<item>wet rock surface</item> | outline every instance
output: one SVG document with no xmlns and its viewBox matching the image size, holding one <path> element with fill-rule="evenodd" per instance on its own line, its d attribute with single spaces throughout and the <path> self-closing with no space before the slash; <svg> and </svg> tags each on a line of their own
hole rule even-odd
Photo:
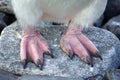
<svg viewBox="0 0 120 80">
<path fill-rule="evenodd" d="M 113 68 L 113 69 L 117 68 L 120 64 L 120 52 L 116 53 L 116 47 L 115 47 L 119 42 L 118 38 L 116 36 L 109 32 L 108 31 L 97 28 L 91 27 L 90 29 L 86 29 L 83 31 L 86 36 L 91 40 L 93 41 L 93 42 L 97 47 L 100 51 L 100 53 L 103 59 L 101 62 L 101 60 L 97 58 L 93 58 L 94 67 L 92 67 L 88 65 L 83 62 L 76 56 L 72 59 L 74 60 L 70 60 L 67 55 L 63 53 L 63 52 L 60 48 L 59 41 L 61 37 L 61 31 L 62 31 L 64 27 L 60 26 L 46 27 L 41 28 L 41 31 L 44 36 L 47 40 L 52 50 L 52 54 L 56 57 L 53 59 L 49 56 L 45 56 L 45 63 L 43 69 L 43 71 L 39 70 L 34 64 L 30 63 L 28 64 L 26 69 L 23 69 L 23 68 L 20 62 L 19 51 L 20 40 L 16 34 L 12 31 L 14 30 L 21 34 L 21 29 L 15 24 L 10 26 L 9 26 L 3 30 L 3 31 L 0 38 L 0 69 L 5 70 L 11 72 L 15 74 L 21 74 L 19 75 L 28 74 L 36 75 L 34 74 L 41 75 L 47 75 L 52 76 L 50 75 L 56 76 L 73 78 L 74 77 L 82 77 L 86 78 L 90 76 L 93 76 L 99 73 L 103 75 L 105 70 Z"/>
</svg>

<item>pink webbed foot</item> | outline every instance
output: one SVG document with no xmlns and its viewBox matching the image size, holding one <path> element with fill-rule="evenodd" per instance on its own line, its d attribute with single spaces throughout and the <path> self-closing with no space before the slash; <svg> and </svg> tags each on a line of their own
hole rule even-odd
<svg viewBox="0 0 120 80">
<path fill-rule="evenodd" d="M 38 67 L 42 70 L 43 64 L 44 63 L 43 58 L 44 54 L 50 55 L 53 59 L 54 56 L 50 53 L 49 47 L 45 39 L 40 35 L 39 31 L 37 31 L 33 29 L 29 29 L 29 30 L 24 31 L 23 36 L 21 42 L 20 51 L 20 55 L 23 66 L 23 68 L 26 68 L 27 63 L 30 61 L 31 61 Z"/>
<path fill-rule="evenodd" d="M 100 55 L 99 56 L 99 52 L 98 50 L 92 42 L 83 34 L 82 35 L 81 28 L 76 25 L 72 23 L 71 24 L 70 22 L 69 27 L 66 31 L 65 30 L 62 37 L 60 41 L 60 43 L 62 50 L 66 53 L 67 53 L 68 56 L 72 59 L 74 55 L 76 55 L 82 59 L 80 60 L 82 60 L 86 63 L 92 66 L 93 66 L 92 60 L 91 56 L 100 57 L 98 58 L 102 59 Z"/>
</svg>

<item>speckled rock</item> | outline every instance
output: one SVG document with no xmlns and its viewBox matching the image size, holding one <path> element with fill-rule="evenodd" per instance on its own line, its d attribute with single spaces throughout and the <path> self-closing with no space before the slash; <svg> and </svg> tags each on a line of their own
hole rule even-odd
<svg viewBox="0 0 120 80">
<path fill-rule="evenodd" d="M 0 80 L 17 80 L 18 77 L 14 75 L 11 73 L 3 71 L 0 70 Z"/>
<path fill-rule="evenodd" d="M 114 69 L 106 71 L 106 73 L 104 77 L 105 77 L 105 80 L 120 80 L 120 69 Z"/>
<path fill-rule="evenodd" d="M 9 13 L 13 13 L 12 6 L 11 7 L 11 2 L 10 1 L 12 0 L 0 0 L 0 11 L 3 12 Z"/>
<path fill-rule="evenodd" d="M 76 78 L 70 78 L 64 77 L 60 77 L 56 76 L 58 77 L 52 76 L 41 76 L 29 75 L 25 75 L 23 76 L 18 78 L 17 80 L 84 80 L 84 79 L 80 77 Z"/>
<path fill-rule="evenodd" d="M 115 34 L 120 40 L 120 15 L 118 16 L 117 16 L 109 20 L 103 27 L 103 28 L 108 30 Z"/>
<path fill-rule="evenodd" d="M 47 39 L 50 46 L 52 50 L 52 54 L 55 55 L 55 58 L 52 58 L 48 56 L 45 56 L 45 63 L 43 69 L 43 71 L 39 70 L 34 64 L 30 63 L 28 64 L 26 69 L 23 69 L 23 68 L 20 62 L 20 58 L 19 54 L 20 50 L 19 51 L 20 40 L 22 40 L 18 38 L 21 37 L 17 35 L 12 31 L 14 30 L 21 34 L 21 30 L 19 26 L 18 27 L 16 23 L 14 24 L 9 26 L 4 29 L 1 35 L 0 40 L 0 69 L 4 70 L 17 74 L 31 74 L 55 76 L 66 77 L 72 78 L 75 77 L 82 77 L 86 78 L 90 76 L 93 76 L 99 73 L 100 74 L 104 74 L 104 72 L 105 70 L 113 68 L 113 69 L 118 67 L 120 64 L 120 52 L 116 53 L 117 52 L 115 47 L 119 42 L 118 38 L 113 34 L 112 33 L 105 30 L 93 27 L 86 29 L 83 31 L 86 36 L 88 36 L 89 39 L 93 41 L 93 42 L 97 47 L 99 49 L 102 56 L 103 60 L 101 60 L 97 58 L 93 58 L 94 67 L 92 67 L 86 64 L 82 61 L 76 56 L 72 59 L 74 60 L 70 60 L 66 54 L 64 54 L 60 47 L 59 43 L 61 35 L 61 31 L 65 28 L 64 26 L 60 26 L 44 27 L 39 28 L 46 39 Z M 117 47 L 119 50 L 120 46 L 118 47 Z"/>
<path fill-rule="evenodd" d="M 86 78 L 85 80 L 104 80 L 104 79 L 103 75 L 97 74 L 97 75 Z"/>
</svg>

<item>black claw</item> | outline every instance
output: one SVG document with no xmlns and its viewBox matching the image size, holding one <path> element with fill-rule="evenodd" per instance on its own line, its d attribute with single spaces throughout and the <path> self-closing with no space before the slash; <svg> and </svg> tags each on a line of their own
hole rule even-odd
<svg viewBox="0 0 120 80">
<path fill-rule="evenodd" d="M 98 57 L 102 60 L 104 59 L 100 56 L 102 55 L 98 55 Z"/>
<path fill-rule="evenodd" d="M 49 51 L 47 52 L 45 52 L 45 54 L 51 56 L 51 58 L 54 58 L 54 55 Z"/>
<path fill-rule="evenodd" d="M 95 53 L 98 55 L 95 57 L 101 58 L 99 59 L 103 60 L 99 52 Z"/>
<path fill-rule="evenodd" d="M 28 62 L 25 58 L 24 60 L 20 62 L 22 63 L 24 70 L 26 67 Z"/>
<path fill-rule="evenodd" d="M 40 58 L 37 62 L 36 66 L 41 70 L 43 70 L 43 67 L 44 63 L 40 61 Z"/>
<path fill-rule="evenodd" d="M 71 60 L 72 60 L 75 55 L 73 52 L 69 52 L 69 55 L 68 55 Z"/>
<path fill-rule="evenodd" d="M 60 35 L 63 35 L 64 33 L 65 32 L 61 31 Z"/>
<path fill-rule="evenodd" d="M 88 56 L 87 59 L 88 65 L 92 65 L 90 66 L 93 67 L 93 61 L 91 56 Z"/>
<path fill-rule="evenodd" d="M 53 54 L 49 55 L 52 57 L 50 58 L 54 58 L 54 55 Z"/>
<path fill-rule="evenodd" d="M 65 35 L 67 31 L 67 29 L 65 29 L 61 31 L 61 35 Z"/>
<path fill-rule="evenodd" d="M 39 33 L 43 36 L 44 36 L 42 32 Z"/>
</svg>

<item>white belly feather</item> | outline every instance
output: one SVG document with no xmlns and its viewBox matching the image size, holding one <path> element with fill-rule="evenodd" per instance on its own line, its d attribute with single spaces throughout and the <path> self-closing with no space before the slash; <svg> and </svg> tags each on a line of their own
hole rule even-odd
<svg viewBox="0 0 120 80">
<path fill-rule="evenodd" d="M 43 18 L 42 16 L 43 19 L 51 21 L 52 19 L 52 21 L 56 21 L 56 19 L 59 23 L 59 21 L 62 22 L 67 21 L 71 19 L 81 10 L 88 6 L 89 6 L 90 2 L 94 0 L 88 0 L 90 1 L 86 0 L 52 0 L 54 1 L 46 0 L 40 0 L 41 5 L 40 5 L 43 12 Z"/>
<path fill-rule="evenodd" d="M 93 20 L 92 22 L 99 17 L 100 17 L 100 16 L 103 12 L 105 8 L 105 6 L 107 2 L 107 0 L 12 0 L 12 2 L 13 8 L 20 23 L 25 24 L 31 25 L 35 25 L 37 23 L 41 20 L 50 21 L 66 23 L 67 22 L 70 20 L 72 20 L 76 22 L 74 23 L 80 24 L 84 23 L 81 20 L 82 15 L 81 17 L 82 14 L 84 18 L 85 17 L 88 17 L 93 15 L 97 17 L 91 17 L 89 18 L 93 18 L 95 19 L 91 19 L 90 22 L 91 24 L 91 20 Z M 86 8 L 89 11 L 90 11 L 89 8 L 90 10 L 91 8 L 91 12 L 95 13 L 95 9 L 97 13 L 98 14 L 92 14 L 88 15 L 89 13 L 89 12 L 85 12 Z M 89 24 L 89 22 L 86 22 L 86 24 Z M 83 15 L 84 13 L 86 15 Z"/>
</svg>

